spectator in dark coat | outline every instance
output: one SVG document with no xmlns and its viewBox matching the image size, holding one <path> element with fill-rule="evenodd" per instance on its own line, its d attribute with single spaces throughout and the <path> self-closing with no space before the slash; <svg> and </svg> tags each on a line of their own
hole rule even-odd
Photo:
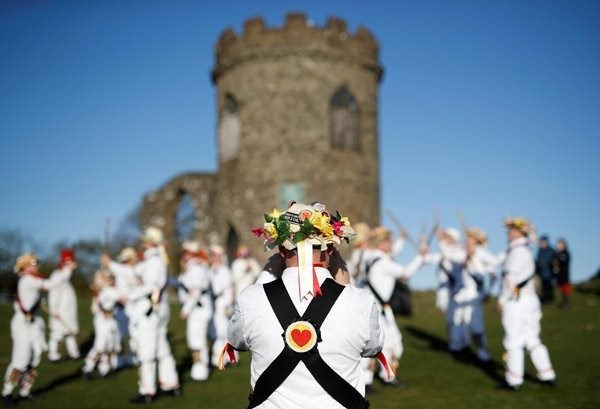
<svg viewBox="0 0 600 409">
<path fill-rule="evenodd" d="M 555 250 L 550 246 L 548 237 L 544 235 L 540 237 L 538 250 L 536 260 L 536 273 L 539 277 L 541 281 L 541 287 L 542 291 L 541 298 L 541 302 L 544 304 L 550 303 L 554 301 L 554 286 L 553 261 L 555 257 Z"/>
<path fill-rule="evenodd" d="M 554 269 L 557 279 L 557 283 L 560 289 L 562 296 L 562 300 L 560 306 L 562 308 L 567 308 L 570 304 L 570 299 L 572 292 L 572 288 L 570 280 L 570 255 L 566 241 L 561 238 L 557 240 L 556 249 L 557 249 L 554 261 Z"/>
</svg>

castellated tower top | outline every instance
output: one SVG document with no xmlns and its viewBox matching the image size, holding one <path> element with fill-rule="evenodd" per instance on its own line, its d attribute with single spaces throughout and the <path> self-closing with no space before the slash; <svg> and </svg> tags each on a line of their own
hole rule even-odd
<svg viewBox="0 0 600 409">
<path fill-rule="evenodd" d="M 355 33 L 349 33 L 346 21 L 340 18 L 330 17 L 324 27 L 314 27 L 308 22 L 305 13 L 291 13 L 286 16 L 284 27 L 267 28 L 262 17 L 249 19 L 245 22 L 243 34 L 238 36 L 230 27 L 223 31 L 215 47 L 216 57 L 216 64 L 212 74 L 215 83 L 223 72 L 242 62 L 257 58 L 274 58 L 292 55 L 307 55 L 346 61 L 360 65 L 375 72 L 380 80 L 383 72 L 378 60 L 379 46 L 373 35 L 365 27 L 360 26 Z"/>
</svg>

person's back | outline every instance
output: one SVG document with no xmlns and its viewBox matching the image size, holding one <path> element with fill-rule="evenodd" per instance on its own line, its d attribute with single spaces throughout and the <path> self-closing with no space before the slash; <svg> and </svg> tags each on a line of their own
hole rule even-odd
<svg viewBox="0 0 600 409">
<path fill-rule="evenodd" d="M 251 374 L 252 393 L 249 407 L 293 409 L 308 408 L 366 407 L 363 373 L 360 367 L 360 357 L 375 356 L 382 350 L 383 334 L 374 297 L 365 290 L 336 283 L 327 268 L 334 249 L 333 245 L 353 236 L 354 232 L 346 218 L 331 217 L 322 204 L 304 205 L 293 203 L 285 213 L 275 211 L 266 217 L 264 228 L 255 230 L 267 239 L 266 244 L 272 248 L 278 247 L 287 267 L 280 278 L 265 285 L 251 285 L 241 292 L 228 328 L 228 344 L 239 350 L 248 350 L 252 353 Z"/>
<path fill-rule="evenodd" d="M 381 350 L 383 338 L 381 331 L 373 333 L 379 326 L 372 326 L 372 321 L 378 321 L 378 314 L 373 297 L 366 290 L 347 285 L 343 290 L 319 329 L 322 341 L 317 344 L 318 352 L 326 363 L 364 397 L 364 382 L 360 368 L 360 358 L 364 356 L 374 356 Z M 263 285 L 252 285 L 241 293 L 233 317 L 242 317 L 241 330 L 229 333 L 229 342 L 237 348 L 248 349 L 252 352 L 251 384 L 254 388 L 259 377 L 284 349 L 284 341 L 281 335 L 283 330 L 267 298 Z M 344 407 L 328 394 L 322 393 L 323 389 L 316 381 L 304 364 L 300 362 L 286 379 L 268 398 L 260 407 L 295 408 L 333 408 Z M 298 301 L 298 269 L 292 267 L 285 270 L 281 279 L 299 315 L 303 315 L 311 302 L 307 300 Z M 328 270 L 317 267 L 315 271 L 320 285 L 327 279 L 332 279 Z"/>
</svg>

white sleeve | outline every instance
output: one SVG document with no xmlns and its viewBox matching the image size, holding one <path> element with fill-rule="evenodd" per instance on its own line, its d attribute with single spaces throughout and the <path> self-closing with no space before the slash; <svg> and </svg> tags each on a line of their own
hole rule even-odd
<svg viewBox="0 0 600 409">
<path fill-rule="evenodd" d="M 405 267 L 403 277 L 407 278 L 408 279 L 410 278 L 423 266 L 424 262 L 424 257 L 420 254 L 419 254 Z"/>
<path fill-rule="evenodd" d="M 68 267 L 64 267 L 64 268 L 54 271 L 48 279 L 43 281 L 43 289 L 47 290 L 69 281 L 72 275 L 73 269 Z"/>
<path fill-rule="evenodd" d="M 361 355 L 364 357 L 373 357 L 382 350 L 384 341 L 384 333 L 381 326 L 380 319 L 381 314 L 373 298 L 369 318 L 369 332 L 366 343 Z"/>
<path fill-rule="evenodd" d="M 458 246 L 449 246 L 443 243 L 440 243 L 439 246 L 442 258 L 446 259 L 454 263 L 463 263 L 466 259 L 466 251 L 462 248 Z"/>
<path fill-rule="evenodd" d="M 405 243 L 405 239 L 403 237 L 399 237 L 393 242 L 391 252 L 393 257 L 394 257 L 401 254 L 404 248 Z"/>
<path fill-rule="evenodd" d="M 235 303 L 234 311 L 229 321 L 227 335 L 228 333 L 228 341 L 235 349 L 244 351 L 250 349 L 246 341 L 244 334 L 244 313 L 242 308 L 240 305 L 241 300 Z"/>
<path fill-rule="evenodd" d="M 497 255 L 492 254 L 488 249 L 482 248 L 478 248 L 478 256 L 481 260 L 486 269 L 481 273 L 494 273 L 498 267 L 502 264 L 503 260 L 505 257 L 505 253 L 501 253 Z"/>
<path fill-rule="evenodd" d="M 441 253 L 429 253 L 425 255 L 423 260 L 425 264 L 436 264 L 436 265 L 440 263 L 442 259 L 442 257 Z"/>
</svg>

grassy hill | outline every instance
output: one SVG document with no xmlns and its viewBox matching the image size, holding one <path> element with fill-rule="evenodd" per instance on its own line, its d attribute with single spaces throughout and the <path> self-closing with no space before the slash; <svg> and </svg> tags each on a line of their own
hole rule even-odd
<svg viewBox="0 0 600 409">
<path fill-rule="evenodd" d="M 593 408 L 600 406 L 600 299 L 596 295 L 576 293 L 570 310 L 562 310 L 552 306 L 545 308 L 542 324 L 542 338 L 550 350 L 552 360 L 558 375 L 558 385 L 555 390 L 536 383 L 533 367 L 528 359 L 526 366 L 528 377 L 522 390 L 517 393 L 495 390 L 494 385 L 503 377 L 502 360 L 502 328 L 492 300 L 486 306 L 486 320 L 491 350 L 494 360 L 493 365 L 484 368 L 472 363 L 454 360 L 446 351 L 446 341 L 443 317 L 434 307 L 434 295 L 430 292 L 413 293 L 415 317 L 399 319 L 404 339 L 405 350 L 398 376 L 409 385 L 402 389 L 390 389 L 375 383 L 377 393 L 369 396 L 373 408 L 479 408 L 511 408 L 544 409 Z M 80 409 L 93 408 L 109 408 L 129 406 L 128 398 L 136 393 L 136 369 L 125 369 L 106 379 L 83 380 L 80 375 L 82 360 L 50 364 L 44 356 L 34 390 L 42 400 L 19 403 L 20 408 L 58 408 L 64 405 Z M 243 354 L 239 365 L 223 372 L 215 371 L 206 383 L 195 383 L 189 380 L 189 356 L 185 345 L 184 324 L 177 316 L 178 306 L 173 305 L 170 337 L 184 386 L 184 394 L 181 398 L 163 397 L 152 404 L 157 408 L 244 408 L 249 390 L 249 354 Z M 11 305 L 4 303 L 0 305 L 0 370 L 3 375 L 9 360 L 11 348 L 10 329 Z M 92 328 L 88 297 L 80 300 L 81 343 L 89 348 L 92 336 Z"/>
</svg>

